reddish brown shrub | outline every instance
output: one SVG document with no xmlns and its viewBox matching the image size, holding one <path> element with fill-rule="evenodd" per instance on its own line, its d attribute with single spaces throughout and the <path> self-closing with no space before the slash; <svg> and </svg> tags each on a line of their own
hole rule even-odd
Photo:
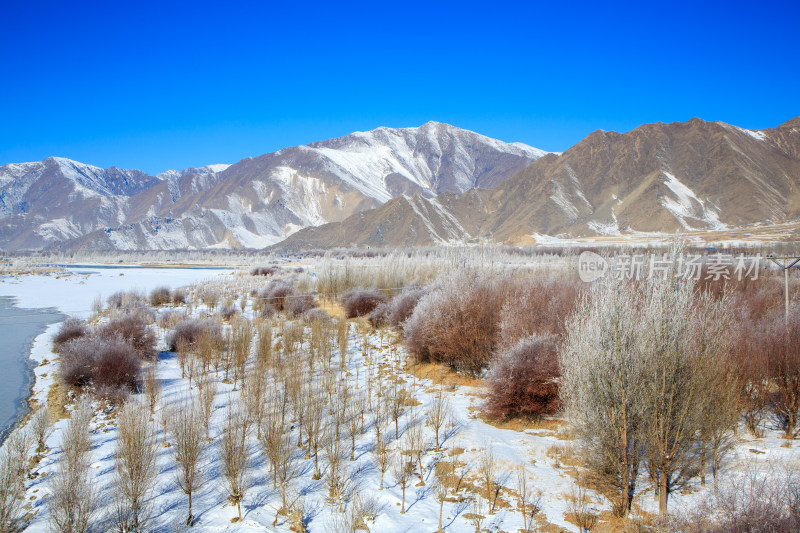
<svg viewBox="0 0 800 533">
<path fill-rule="evenodd" d="M 60 361 L 59 366 L 60 380 L 67 385 L 80 387 L 88 385 L 92 381 L 95 356 L 105 346 L 105 341 L 96 337 L 85 336 L 63 343 L 59 348 Z"/>
<path fill-rule="evenodd" d="M 207 334 L 211 335 L 217 339 L 221 339 L 222 335 L 220 327 L 210 320 L 204 320 L 188 319 L 177 325 L 167 338 L 167 347 L 169 351 L 175 351 L 181 340 L 186 346 L 191 347 L 195 345 L 202 335 Z"/>
<path fill-rule="evenodd" d="M 72 340 L 62 345 L 60 352 L 60 378 L 66 385 L 83 387 L 92 384 L 97 388 L 118 388 L 122 387 L 137 391 L 139 385 L 141 366 L 141 359 L 133 348 L 125 342 L 118 338 L 103 338 L 96 336 L 88 336 Z"/>
<path fill-rule="evenodd" d="M 523 339 L 533 334 L 546 335 L 552 334 L 563 335 L 566 319 L 575 309 L 587 285 L 573 279 L 557 278 L 541 278 L 519 282 L 503 305 L 500 322 L 501 336 L 500 344 L 505 348 L 510 348 Z"/>
<path fill-rule="evenodd" d="M 492 359 L 488 375 L 489 395 L 486 404 L 486 410 L 490 415 L 503 418 L 518 416 L 537 418 L 546 415 L 555 413 L 560 407 L 558 380 L 560 376 L 557 351 L 558 336 L 553 335 L 543 337 L 533 336 L 523 340 L 513 347 L 502 352 Z"/>
<path fill-rule="evenodd" d="M 139 390 L 141 374 L 141 360 L 136 352 L 130 345 L 118 340 L 105 341 L 100 351 L 96 354 L 93 375 L 93 383 L 99 389 L 126 388 L 133 391 Z"/>
<path fill-rule="evenodd" d="M 374 308 L 368 315 L 368 319 L 371 325 L 376 328 L 382 327 L 388 323 L 388 316 L 391 310 L 391 302 L 383 302 Z"/>
<path fill-rule="evenodd" d="M 503 288 L 501 283 L 478 272 L 467 270 L 455 274 L 452 278 L 440 281 L 426 295 L 421 298 L 412 315 L 405 323 L 404 331 L 405 345 L 419 362 L 436 361 L 447 364 L 456 370 L 477 376 L 486 368 L 497 343 L 499 332 L 499 318 L 503 300 Z"/>
<path fill-rule="evenodd" d="M 171 292 L 169 287 L 159 287 L 152 290 L 150 296 L 150 304 L 154 306 L 159 306 L 167 304 L 171 302 L 172 297 Z"/>
<path fill-rule="evenodd" d="M 370 290 L 355 290 L 345 292 L 340 299 L 345 311 L 347 318 L 353 318 L 368 315 L 379 305 L 386 302 L 386 297 L 378 291 Z"/>
<path fill-rule="evenodd" d="M 264 266 L 256 267 L 251 270 L 250 274 L 254 276 L 260 275 L 261 276 L 271 276 L 281 271 L 279 267 L 274 265 L 269 266 Z"/>
<path fill-rule="evenodd" d="M 788 319 L 781 314 L 772 318 L 773 325 L 771 330 L 765 333 L 766 340 L 764 348 L 769 375 L 774 385 L 774 391 L 770 399 L 770 406 L 775 417 L 780 423 L 787 437 L 794 438 L 798 430 L 798 414 L 800 410 L 800 314 L 800 306 L 796 305 L 789 309 Z"/>
<path fill-rule="evenodd" d="M 62 323 L 52 342 L 57 351 L 60 345 L 77 338 L 85 336 L 88 332 L 85 321 L 73 317 L 65 319 Z"/>
<path fill-rule="evenodd" d="M 156 353 L 155 347 L 156 343 L 156 338 L 154 332 L 148 328 L 147 323 L 141 315 L 137 314 L 127 314 L 117 318 L 113 319 L 99 329 L 99 335 L 104 338 L 109 339 L 118 338 L 131 346 L 140 357 L 149 359 L 155 357 Z"/>
<path fill-rule="evenodd" d="M 311 294 L 298 294 L 286 298 L 284 306 L 287 312 L 294 317 L 300 316 L 318 305 Z"/>
<path fill-rule="evenodd" d="M 295 288 L 288 282 L 281 279 L 273 279 L 261 293 L 260 297 L 266 306 L 272 307 L 276 311 L 282 311 L 285 309 L 287 298 L 295 295 Z"/>
</svg>

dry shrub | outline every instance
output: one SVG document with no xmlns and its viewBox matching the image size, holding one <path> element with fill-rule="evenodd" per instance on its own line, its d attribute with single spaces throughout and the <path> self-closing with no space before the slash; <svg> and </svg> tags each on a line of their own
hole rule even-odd
<svg viewBox="0 0 800 533">
<path fill-rule="evenodd" d="M 276 311 L 283 311 L 287 303 L 287 299 L 295 295 L 295 289 L 290 283 L 282 279 L 273 279 L 260 294 L 260 297 L 266 306 L 270 307 Z"/>
<path fill-rule="evenodd" d="M 300 316 L 317 306 L 314 297 L 310 294 L 299 294 L 286 299 L 285 308 L 290 315 L 294 317 Z"/>
<path fill-rule="evenodd" d="M 150 294 L 150 304 L 154 306 L 158 306 L 165 305 L 170 303 L 172 299 L 171 292 L 169 287 L 163 286 L 165 287 L 158 287 L 152 290 Z"/>
<path fill-rule="evenodd" d="M 491 416 L 506 418 L 516 416 L 537 418 L 554 413 L 561 407 L 558 392 L 558 379 L 560 375 L 558 361 L 558 337 L 554 335 L 548 336 L 532 336 L 521 341 L 515 346 L 500 353 L 491 361 L 488 380 L 489 394 L 485 408 Z"/>
<path fill-rule="evenodd" d="M 104 388 L 138 390 L 140 386 L 141 376 L 141 361 L 137 353 L 129 344 L 116 340 L 105 341 L 102 349 L 96 354 L 94 363 L 93 382 L 98 389 Z"/>
<path fill-rule="evenodd" d="M 175 310 L 168 310 L 160 314 L 157 321 L 159 327 L 165 330 L 172 328 L 178 324 L 187 317 L 183 312 Z"/>
<path fill-rule="evenodd" d="M 500 322 L 500 344 L 506 348 L 511 348 L 519 341 L 533 334 L 545 335 L 552 334 L 563 335 L 566 318 L 572 313 L 585 290 L 586 285 L 576 280 L 554 277 L 550 278 L 538 278 L 519 282 L 502 307 Z"/>
<path fill-rule="evenodd" d="M 341 298 L 341 302 L 345 310 L 346 318 L 353 318 L 368 315 L 379 305 L 386 302 L 386 297 L 378 291 L 372 290 L 352 290 L 344 293 Z"/>
<path fill-rule="evenodd" d="M 280 272 L 280 267 L 273 265 L 268 266 L 264 266 L 256 267 L 251 270 L 250 274 L 254 276 L 271 276 L 276 274 Z"/>
<path fill-rule="evenodd" d="M 227 321 L 239 314 L 239 310 L 234 306 L 227 306 L 219 312 L 223 319 Z"/>
<path fill-rule="evenodd" d="M 210 320 L 187 319 L 177 325 L 167 338 L 167 346 L 169 351 L 176 351 L 179 344 L 183 345 L 190 348 L 196 345 L 201 336 L 208 334 L 214 338 L 221 339 L 222 334 L 219 325 Z"/>
<path fill-rule="evenodd" d="M 474 377 L 480 375 L 487 365 L 496 346 L 499 334 L 499 320 L 503 299 L 503 288 L 501 283 L 476 270 L 464 270 L 457 273 L 451 278 L 438 282 L 419 302 L 410 318 L 406 321 L 404 329 L 405 345 L 419 362 L 441 362 Z"/>
<path fill-rule="evenodd" d="M 201 293 L 200 298 L 203 303 L 213 312 L 220 300 L 221 296 L 219 292 L 216 288 L 210 287 L 212 288 L 207 288 Z"/>
<path fill-rule="evenodd" d="M 186 303 L 186 292 L 182 289 L 177 289 L 172 292 L 172 303 L 175 305 L 180 305 Z"/>
<path fill-rule="evenodd" d="M 331 317 L 327 312 L 320 308 L 314 308 L 308 310 L 303 313 L 303 319 L 305 322 L 310 323 L 317 321 L 327 323 L 331 321 Z"/>
<path fill-rule="evenodd" d="M 787 473 L 761 472 L 751 469 L 743 477 L 732 480 L 724 485 L 693 508 L 666 518 L 663 524 L 665 530 L 683 533 L 737 533 L 741 532 L 756 533 L 764 533 L 800 531 L 800 482 L 795 474 Z"/>
<path fill-rule="evenodd" d="M 82 337 L 62 344 L 59 348 L 60 361 L 59 363 L 61 381 L 68 385 L 73 386 L 80 387 L 88 385 L 91 381 L 93 376 L 93 367 L 95 355 L 102 349 L 106 342 L 96 337 Z"/>
<path fill-rule="evenodd" d="M 798 414 L 800 410 L 800 314 L 800 306 L 796 305 L 789 309 L 788 317 L 773 317 L 772 329 L 766 332 L 764 347 L 768 372 L 773 384 L 773 391 L 770 397 L 770 406 L 775 417 L 788 437 L 793 439 L 798 429 Z"/>
<path fill-rule="evenodd" d="M 144 295 L 136 291 L 122 291 L 111 294 L 106 301 L 110 309 L 133 309 L 142 308 L 146 306 Z"/>
<path fill-rule="evenodd" d="M 91 384 L 105 396 L 117 396 L 116 389 L 138 390 L 140 382 L 141 361 L 136 351 L 121 339 L 90 336 L 76 339 L 62 345 L 60 351 L 60 379 L 67 385 L 81 387 Z"/>
<path fill-rule="evenodd" d="M 375 328 L 382 327 L 388 323 L 388 317 L 391 307 L 391 302 L 382 302 L 369 313 L 368 318 L 369 323 Z"/>
<path fill-rule="evenodd" d="M 69 317 L 62 323 L 52 342 L 57 351 L 59 346 L 74 339 L 85 336 L 88 332 L 85 321 L 79 319 L 74 317 Z"/>
<path fill-rule="evenodd" d="M 390 307 L 386 318 L 389 325 L 396 327 L 402 327 L 402 324 L 411 316 L 419 301 L 427 290 L 421 286 L 410 286 L 404 288 L 401 293 L 394 297 L 390 303 Z"/>
<path fill-rule="evenodd" d="M 156 343 L 156 338 L 154 333 L 149 329 L 145 320 L 140 314 L 127 314 L 111 320 L 100 328 L 99 333 L 100 337 L 111 339 L 118 338 L 124 341 L 132 347 L 141 358 L 152 359 L 157 353 L 155 349 Z"/>
</svg>

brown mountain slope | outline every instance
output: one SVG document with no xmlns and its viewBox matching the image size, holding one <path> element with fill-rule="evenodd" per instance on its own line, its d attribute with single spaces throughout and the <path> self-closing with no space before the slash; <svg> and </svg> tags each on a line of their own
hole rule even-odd
<svg viewBox="0 0 800 533">
<path fill-rule="evenodd" d="M 623 134 L 598 130 L 559 156 L 553 154 L 542 157 L 493 190 L 475 190 L 456 195 L 440 195 L 427 212 L 409 206 L 425 201 L 417 197 L 405 210 L 404 218 L 397 216 L 397 205 L 392 208 L 387 204 L 364 216 L 373 228 L 384 227 L 389 219 L 393 221 L 391 234 L 384 231 L 381 246 L 401 246 L 411 242 L 422 245 L 479 238 L 495 242 L 522 244 L 535 242 L 538 234 L 569 237 L 715 229 L 719 230 L 759 223 L 773 223 L 796 219 L 800 213 L 800 118 L 793 119 L 773 129 L 751 131 L 719 122 L 707 122 L 696 118 L 684 123 L 648 124 Z M 342 223 L 301 231 L 275 247 L 283 249 L 378 244 L 376 235 L 361 227 L 352 217 Z M 436 227 L 439 219 L 453 220 L 460 229 L 447 233 L 427 230 L 428 238 L 420 235 L 419 228 Z"/>
</svg>

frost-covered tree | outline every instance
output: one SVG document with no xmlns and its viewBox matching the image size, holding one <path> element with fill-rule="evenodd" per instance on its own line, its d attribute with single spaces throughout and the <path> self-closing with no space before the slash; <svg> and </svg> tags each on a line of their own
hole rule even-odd
<svg viewBox="0 0 800 533">
<path fill-rule="evenodd" d="M 726 301 L 695 293 L 693 285 L 671 276 L 652 277 L 640 285 L 610 279 L 596 285 L 567 325 L 566 341 L 560 355 L 563 376 L 562 393 L 567 411 L 590 455 L 591 461 L 601 472 L 606 473 L 620 492 L 615 506 L 620 515 L 628 512 L 633 498 L 640 460 L 644 454 L 658 487 L 660 512 L 666 512 L 668 493 L 692 474 L 698 440 L 710 422 L 703 415 L 706 405 L 717 400 L 717 390 L 707 384 L 718 382 L 716 373 L 723 371 L 727 342 Z"/>
<path fill-rule="evenodd" d="M 615 508 L 622 515 L 630 510 L 635 490 L 641 455 L 640 430 L 643 415 L 641 407 L 645 370 L 638 352 L 639 334 L 639 300 L 635 287 L 610 280 L 599 283 L 593 287 L 591 295 L 584 297 L 578 311 L 567 324 L 565 344 L 559 355 L 562 372 L 561 394 L 568 416 L 589 453 L 592 462 L 599 470 L 608 472 L 610 480 L 619 492 Z"/>
</svg>

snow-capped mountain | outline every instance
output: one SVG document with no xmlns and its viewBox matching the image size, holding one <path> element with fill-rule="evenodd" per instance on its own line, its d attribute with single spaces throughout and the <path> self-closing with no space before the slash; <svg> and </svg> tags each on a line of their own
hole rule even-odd
<svg viewBox="0 0 800 533">
<path fill-rule="evenodd" d="M 59 248 L 128 249 L 165 249 L 219 247 L 263 247 L 275 243 L 304 227 L 342 220 L 355 213 L 376 207 L 402 194 L 418 194 L 429 198 L 444 192 L 462 192 L 472 188 L 491 188 L 547 153 L 520 143 L 506 143 L 441 123 L 431 122 L 415 128 L 380 128 L 242 160 L 234 165 L 213 165 L 149 176 L 137 170 L 103 169 L 60 158 L 50 158 L 38 163 L 9 164 L 0 168 L 0 248 L 8 250 Z"/>
<path fill-rule="evenodd" d="M 546 155 L 491 190 L 471 190 L 461 194 L 445 193 L 435 198 L 415 197 L 397 198 L 374 210 L 353 216 L 340 223 L 305 229 L 276 246 L 286 250 L 364 245 L 387 246 L 428 245 L 476 240 L 510 244 L 530 244 L 556 241 L 560 238 L 665 234 L 690 230 L 728 230 L 756 224 L 765 225 L 797 221 L 800 216 L 800 116 L 772 129 L 753 131 L 722 123 L 695 119 L 682 123 L 644 125 L 624 134 L 597 130 L 561 155 Z"/>
</svg>

